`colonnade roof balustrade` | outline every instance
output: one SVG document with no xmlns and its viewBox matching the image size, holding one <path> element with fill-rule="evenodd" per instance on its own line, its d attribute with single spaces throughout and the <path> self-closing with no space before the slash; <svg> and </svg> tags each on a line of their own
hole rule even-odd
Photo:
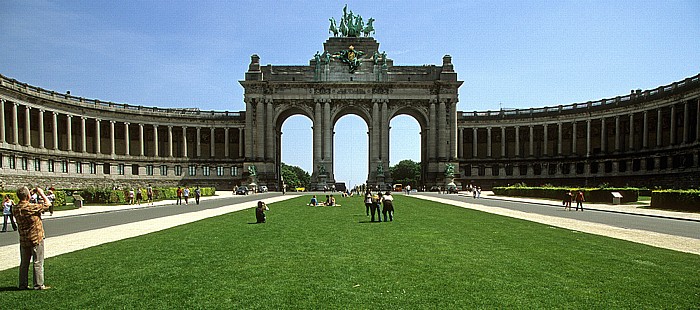
<svg viewBox="0 0 700 310">
<path fill-rule="evenodd" d="M 460 118 L 464 120 L 485 119 L 496 119 L 510 117 L 531 117 L 561 114 L 573 114 L 593 110 L 600 110 L 627 105 L 660 98 L 678 93 L 687 91 L 694 88 L 700 88 L 700 73 L 698 75 L 673 83 L 653 89 L 642 91 L 634 91 L 628 95 L 588 102 L 537 108 L 517 109 L 503 109 L 495 111 L 483 111 L 461 112 Z"/>
<path fill-rule="evenodd" d="M 232 118 L 244 118 L 245 111 L 236 112 L 224 111 L 203 111 L 197 108 L 171 108 L 149 107 L 110 102 L 73 96 L 69 94 L 63 94 L 37 87 L 0 75 L 0 86 L 4 87 L 30 95 L 54 101 L 75 105 L 80 107 L 99 108 L 103 108 L 118 111 L 139 113 L 140 114 L 147 113 L 164 114 L 189 117 L 194 117 L 211 119 Z"/>
</svg>

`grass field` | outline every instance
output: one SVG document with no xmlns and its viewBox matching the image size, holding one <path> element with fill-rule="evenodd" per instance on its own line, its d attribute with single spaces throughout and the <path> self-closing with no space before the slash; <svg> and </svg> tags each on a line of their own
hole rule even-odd
<svg viewBox="0 0 700 310">
<path fill-rule="evenodd" d="M 46 263 L 46 284 L 54 287 L 47 291 L 15 291 L 17 268 L 0 272 L 1 307 L 46 309 L 107 308 L 171 309 L 176 308 L 371 309 L 540 308 L 591 308 L 606 309 L 671 308 L 690 309 L 700 307 L 700 256 L 682 253 L 459 208 L 397 195 L 395 222 L 370 223 L 360 198 L 337 198 L 342 207 L 307 207 L 308 196 L 270 205 L 267 224 L 254 224 L 254 211 L 246 210 L 205 220 L 140 237 L 124 240 L 48 259 Z"/>
</svg>

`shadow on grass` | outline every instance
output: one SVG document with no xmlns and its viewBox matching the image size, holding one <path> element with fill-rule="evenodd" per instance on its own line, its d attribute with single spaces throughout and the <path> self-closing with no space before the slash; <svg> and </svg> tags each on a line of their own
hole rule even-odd
<svg viewBox="0 0 700 310">
<path fill-rule="evenodd" d="M 374 221 L 367 220 L 363 221 L 359 221 L 358 223 L 362 224 L 366 224 L 383 223 L 380 221 Z"/>
<path fill-rule="evenodd" d="M 14 286 L 10 287 L 0 287 L 0 292 L 13 291 L 21 291 L 18 287 Z"/>
</svg>

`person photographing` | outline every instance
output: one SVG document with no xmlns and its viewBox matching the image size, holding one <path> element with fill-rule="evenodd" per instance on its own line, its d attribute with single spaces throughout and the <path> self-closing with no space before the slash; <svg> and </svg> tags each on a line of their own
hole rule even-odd
<svg viewBox="0 0 700 310">
<path fill-rule="evenodd" d="M 38 197 L 37 201 L 41 203 L 30 203 L 30 190 L 26 187 L 21 187 L 16 193 L 19 200 L 18 204 L 12 211 L 14 216 L 17 221 L 20 240 L 20 257 L 21 261 L 19 271 L 19 289 L 28 289 L 28 272 L 30 260 L 33 260 L 33 289 L 38 290 L 44 290 L 50 288 L 44 284 L 44 231 L 41 217 L 41 213 L 49 209 L 51 203 L 42 189 L 38 187 L 34 190 Z"/>
</svg>

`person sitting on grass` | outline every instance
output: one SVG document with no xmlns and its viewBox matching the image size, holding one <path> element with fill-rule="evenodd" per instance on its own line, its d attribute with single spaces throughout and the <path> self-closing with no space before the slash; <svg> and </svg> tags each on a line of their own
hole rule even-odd
<svg viewBox="0 0 700 310">
<path fill-rule="evenodd" d="M 310 203 L 307 205 L 314 207 L 312 206 L 317 206 L 318 204 L 318 202 L 315 194 L 311 199 Z"/>
<path fill-rule="evenodd" d="M 266 223 L 266 216 L 264 212 L 268 210 L 270 210 L 269 209 L 263 201 L 258 201 L 258 202 L 257 206 L 255 210 L 256 218 L 256 223 Z"/>
<path fill-rule="evenodd" d="M 330 195 L 328 199 L 328 202 L 325 204 L 328 206 L 341 206 L 337 204 L 336 200 L 333 195 Z"/>
</svg>

